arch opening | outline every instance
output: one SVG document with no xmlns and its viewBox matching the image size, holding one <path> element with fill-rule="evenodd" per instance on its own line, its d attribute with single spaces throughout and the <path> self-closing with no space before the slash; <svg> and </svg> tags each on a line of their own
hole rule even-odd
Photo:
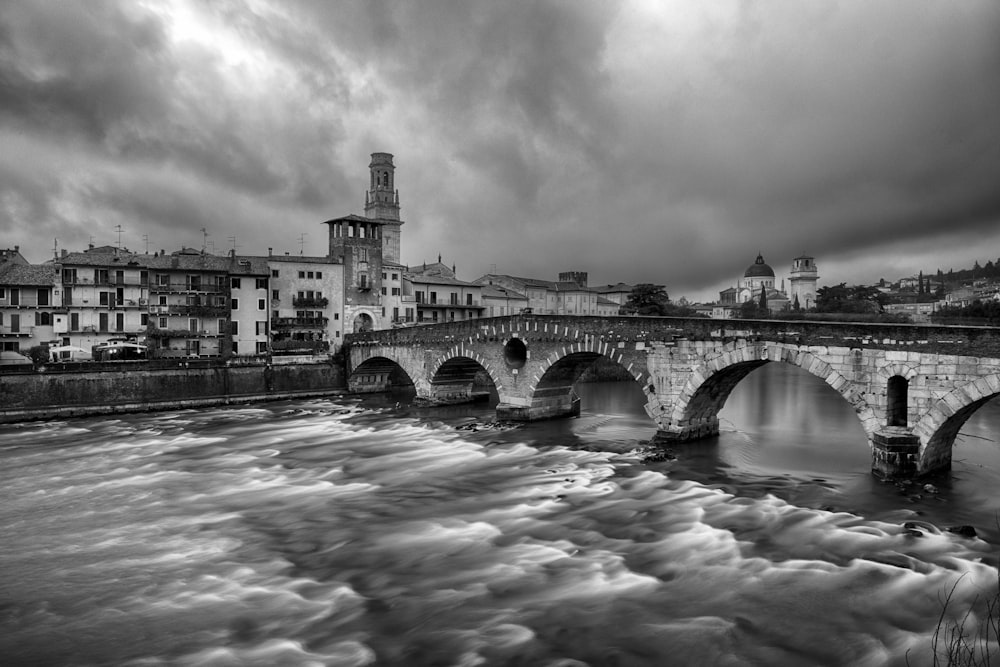
<svg viewBox="0 0 1000 667">
<path fill-rule="evenodd" d="M 872 459 L 868 435 L 856 407 L 824 379 L 795 363 L 783 362 L 756 362 L 735 385 L 729 386 L 733 378 L 727 379 L 728 395 L 719 416 L 727 431 L 720 434 L 720 455 L 735 467 L 751 466 L 771 471 L 833 474 L 870 471 Z M 720 400 L 725 388 L 717 390 Z"/>
<path fill-rule="evenodd" d="M 507 366 L 512 369 L 518 369 L 523 368 L 527 360 L 527 346 L 520 338 L 512 338 L 504 345 L 504 359 Z"/>
<path fill-rule="evenodd" d="M 361 333 L 370 331 L 374 329 L 374 321 L 371 315 L 367 313 L 360 313 L 353 319 L 353 333 Z"/>
<path fill-rule="evenodd" d="M 412 388 L 415 384 L 405 370 L 396 362 L 386 357 L 373 357 L 366 360 L 353 369 L 348 379 L 348 387 L 352 393 L 380 393 L 403 389 Z"/>
<path fill-rule="evenodd" d="M 565 414 L 578 414 L 581 407 L 581 395 L 590 393 L 578 387 L 577 383 L 584 383 L 588 385 L 606 382 L 628 382 L 635 385 L 636 391 L 626 400 L 633 400 L 639 405 L 643 405 L 642 387 L 622 364 L 596 352 L 576 352 L 561 358 L 547 368 L 535 387 L 532 399 L 533 405 L 549 404 L 563 409 Z"/>
<path fill-rule="evenodd" d="M 908 422 L 908 386 L 909 382 L 905 377 L 898 375 L 889 378 L 887 385 L 887 396 L 886 425 L 890 427 L 906 427 Z"/>
<path fill-rule="evenodd" d="M 446 403 L 454 403 L 474 401 L 496 401 L 498 394 L 495 382 L 483 365 L 470 357 L 458 356 L 447 360 L 438 368 L 431 380 L 431 397 L 435 402 Z"/>
</svg>

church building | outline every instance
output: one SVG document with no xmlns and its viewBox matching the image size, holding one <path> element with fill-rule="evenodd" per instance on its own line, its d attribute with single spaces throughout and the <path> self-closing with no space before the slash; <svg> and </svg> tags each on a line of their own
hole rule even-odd
<svg viewBox="0 0 1000 667">
<path fill-rule="evenodd" d="M 735 316 L 742 304 L 752 301 L 759 302 L 763 290 L 767 306 L 771 313 L 797 307 L 804 309 L 815 306 L 818 276 L 814 258 L 804 255 L 794 259 L 789 280 L 790 290 L 786 292 L 784 281 L 777 287 L 775 272 L 765 261 L 760 252 L 754 263 L 747 268 L 735 287 L 725 289 L 720 292 L 719 304 L 713 310 L 713 317 L 726 318 Z"/>
</svg>

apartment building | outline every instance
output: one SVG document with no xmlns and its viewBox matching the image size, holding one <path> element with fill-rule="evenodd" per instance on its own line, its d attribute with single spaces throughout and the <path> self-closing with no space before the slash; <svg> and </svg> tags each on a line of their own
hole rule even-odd
<svg viewBox="0 0 1000 667">
<path fill-rule="evenodd" d="M 270 292 L 269 296 L 272 350 L 276 353 L 336 352 L 340 347 L 344 330 L 342 316 L 344 289 L 344 266 L 329 257 L 274 255 L 270 253 L 266 259 L 270 274 Z"/>
<path fill-rule="evenodd" d="M 52 265 L 31 266 L 20 254 L 19 247 L 12 250 L 6 249 L 0 250 L 0 350 L 19 352 L 25 352 L 40 341 L 54 338 L 55 294 L 57 290 L 57 276 Z"/>
</svg>

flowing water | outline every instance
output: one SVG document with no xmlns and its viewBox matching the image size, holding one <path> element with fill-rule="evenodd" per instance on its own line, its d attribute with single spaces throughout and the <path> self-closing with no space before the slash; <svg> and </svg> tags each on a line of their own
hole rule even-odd
<svg viewBox="0 0 1000 667">
<path fill-rule="evenodd" d="M 989 403 L 967 424 L 956 448 L 953 472 L 927 488 L 874 481 L 863 433 L 848 405 L 825 384 L 798 370 L 773 363 L 753 373 L 737 388 L 722 414 L 724 431 L 719 438 L 676 448 L 676 461 L 644 462 L 640 447 L 654 434 L 637 387 L 625 383 L 580 385 L 584 411 L 579 418 L 529 424 L 508 430 L 483 427 L 493 412 L 488 404 L 434 409 L 410 408 L 406 396 L 309 401 L 0 426 L 0 664 L 11 665 L 922 665 L 932 664 L 931 640 L 946 595 L 956 585 L 945 619 L 964 618 L 970 628 L 985 615 L 983 601 L 996 593 L 1000 463 L 1000 409 Z M 962 536 L 945 528 L 970 524 L 978 536 Z"/>
</svg>

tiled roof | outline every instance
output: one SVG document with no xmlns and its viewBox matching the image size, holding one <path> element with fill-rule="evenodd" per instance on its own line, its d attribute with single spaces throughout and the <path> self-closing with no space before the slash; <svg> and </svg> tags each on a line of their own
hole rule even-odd
<svg viewBox="0 0 1000 667">
<path fill-rule="evenodd" d="M 338 265 L 343 263 L 336 258 L 328 257 L 306 256 L 284 255 L 272 255 L 259 258 L 269 262 L 294 263 Z"/>
<path fill-rule="evenodd" d="M 518 292 L 502 287 L 494 285 L 482 285 L 482 290 L 481 292 L 484 298 L 505 298 L 522 299 L 527 300 L 526 296 Z"/>
<path fill-rule="evenodd" d="M 620 292 L 631 292 L 634 286 L 620 282 L 616 284 L 610 284 L 592 288 L 595 291 L 601 294 Z"/>
<path fill-rule="evenodd" d="M 414 274 L 409 272 L 404 272 L 404 276 L 413 283 L 418 284 L 428 284 L 445 285 L 475 287 L 481 287 L 481 285 L 460 280 L 447 276 Z"/>
<path fill-rule="evenodd" d="M 11 286 L 53 286 L 58 278 L 53 265 L 32 265 L 10 264 L 0 271 L 0 285 Z"/>
<path fill-rule="evenodd" d="M 229 273 L 236 275 L 270 275 L 266 258 L 249 256 L 220 256 L 209 254 L 185 252 L 168 255 L 155 255 L 128 253 L 97 253 L 91 251 L 84 253 L 71 253 L 59 258 L 58 264 L 66 267 L 81 266 L 147 268 L 153 270 L 178 270 Z"/>
</svg>

